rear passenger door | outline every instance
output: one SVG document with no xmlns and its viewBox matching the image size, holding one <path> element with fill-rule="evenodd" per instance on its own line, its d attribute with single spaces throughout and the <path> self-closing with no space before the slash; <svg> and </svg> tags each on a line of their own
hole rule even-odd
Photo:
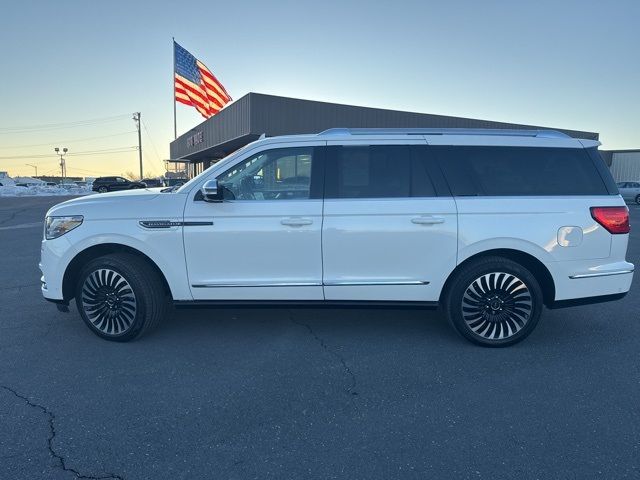
<svg viewBox="0 0 640 480">
<path fill-rule="evenodd" d="M 457 225 L 455 204 L 447 189 L 424 141 L 417 140 L 411 145 L 390 142 L 361 140 L 346 144 L 328 146 L 322 238 L 324 295 L 327 300 L 437 301 L 444 281 L 456 264 Z"/>
</svg>

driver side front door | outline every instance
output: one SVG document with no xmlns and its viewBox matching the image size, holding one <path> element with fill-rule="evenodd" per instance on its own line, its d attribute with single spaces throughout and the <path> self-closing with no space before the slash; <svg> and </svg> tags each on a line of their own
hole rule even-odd
<svg viewBox="0 0 640 480">
<path fill-rule="evenodd" d="M 224 192 L 223 202 L 209 203 L 199 199 L 197 192 L 192 192 L 185 208 L 184 227 L 185 254 L 190 286 L 194 300 L 323 300 L 321 242 L 322 210 L 322 146 L 304 145 L 264 150 L 249 156 L 217 176 L 219 188 Z"/>
</svg>

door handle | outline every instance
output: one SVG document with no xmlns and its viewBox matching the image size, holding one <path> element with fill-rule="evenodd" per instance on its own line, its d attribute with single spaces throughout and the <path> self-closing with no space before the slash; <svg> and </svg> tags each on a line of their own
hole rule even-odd
<svg viewBox="0 0 640 480">
<path fill-rule="evenodd" d="M 415 224 L 425 225 L 436 224 L 440 224 L 444 223 L 445 219 L 443 217 L 431 216 L 422 216 L 418 217 L 411 218 L 411 222 Z"/>
<path fill-rule="evenodd" d="M 304 218 L 295 218 L 291 217 L 293 218 L 286 218 L 282 219 L 280 223 L 283 225 L 297 227 L 300 226 L 310 225 L 314 222 L 310 219 Z"/>
</svg>

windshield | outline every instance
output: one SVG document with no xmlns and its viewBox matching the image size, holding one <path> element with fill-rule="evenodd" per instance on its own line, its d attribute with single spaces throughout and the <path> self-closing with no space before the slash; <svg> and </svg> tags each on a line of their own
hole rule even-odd
<svg viewBox="0 0 640 480">
<path fill-rule="evenodd" d="M 181 186 L 174 192 L 179 193 L 190 190 L 194 183 L 197 183 L 202 177 L 207 175 L 212 168 L 221 166 L 233 159 L 238 155 L 247 150 L 257 142 L 254 141 L 244 146 L 223 158 Z"/>
</svg>

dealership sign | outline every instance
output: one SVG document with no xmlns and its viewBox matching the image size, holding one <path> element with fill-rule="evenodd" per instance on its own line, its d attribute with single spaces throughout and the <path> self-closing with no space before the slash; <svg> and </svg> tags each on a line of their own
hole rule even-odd
<svg viewBox="0 0 640 480">
<path fill-rule="evenodd" d="M 197 145 L 203 142 L 203 131 L 199 131 L 194 134 L 188 137 L 187 138 L 187 146 L 188 148 L 192 148 Z"/>
</svg>

